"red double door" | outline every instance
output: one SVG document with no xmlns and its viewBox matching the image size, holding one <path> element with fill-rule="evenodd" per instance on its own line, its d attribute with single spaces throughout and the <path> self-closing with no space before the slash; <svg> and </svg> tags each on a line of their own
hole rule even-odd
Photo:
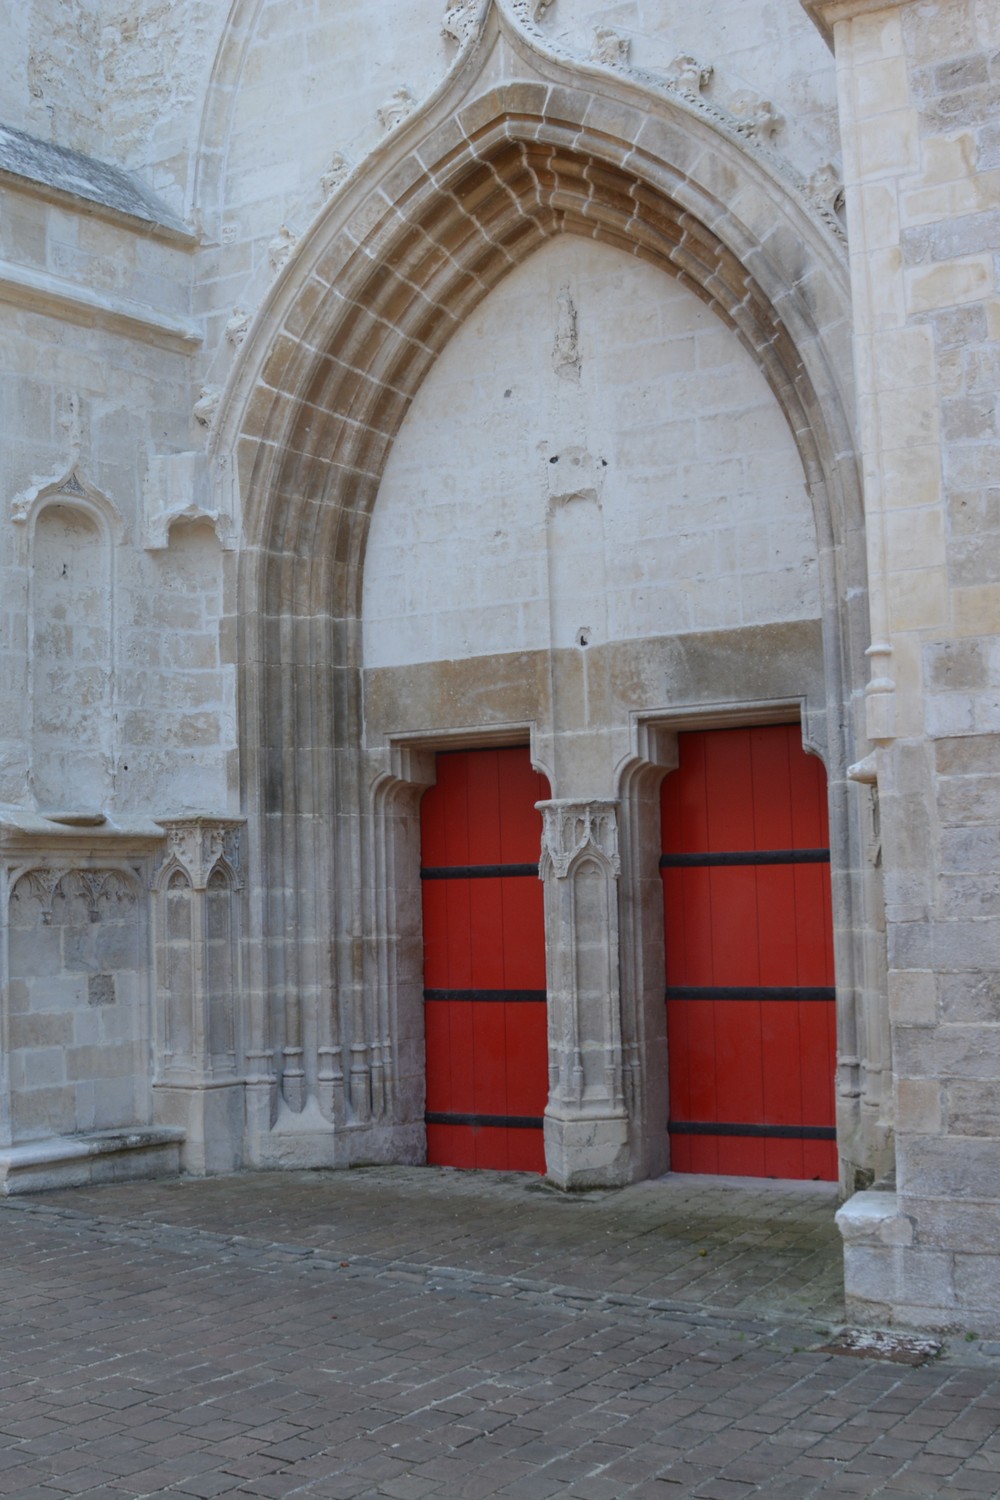
<svg viewBox="0 0 1000 1500">
<path fill-rule="evenodd" d="M 426 1114 L 428 1163 L 545 1172 L 542 1119 L 548 1096 L 546 983 L 542 884 L 538 876 L 542 819 L 534 804 L 549 797 L 548 782 L 532 769 L 527 747 L 440 753 L 437 757 L 437 783 L 425 793 L 421 806 L 426 1060 Z"/>
<path fill-rule="evenodd" d="M 826 787 L 822 764 L 803 752 L 799 725 L 680 734 L 680 767 L 664 780 L 662 802 L 671 1158 L 672 1170 L 782 1178 L 837 1179 L 834 1119 L 835 1015 Z"/>
<path fill-rule="evenodd" d="M 798 725 L 681 734 L 679 768 L 664 781 L 662 869 L 666 928 L 671 1164 L 676 1171 L 834 1180 L 837 1174 L 834 1117 L 835 1017 L 826 789 L 822 765 L 804 753 Z M 424 796 L 421 809 L 428 1161 L 435 1164 L 545 1171 L 542 1118 L 547 1099 L 546 987 L 542 885 L 537 876 L 542 822 L 534 804 L 549 797 L 547 781 L 532 770 L 526 747 L 440 753 L 436 784 Z"/>
</svg>

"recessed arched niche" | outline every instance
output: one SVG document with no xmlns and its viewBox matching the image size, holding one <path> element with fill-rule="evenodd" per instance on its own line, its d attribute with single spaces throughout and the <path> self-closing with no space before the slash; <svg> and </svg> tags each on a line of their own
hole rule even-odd
<svg viewBox="0 0 1000 1500">
<path fill-rule="evenodd" d="M 37 512 L 32 533 L 30 606 L 32 787 L 40 809 L 104 808 L 110 791 L 112 667 L 112 575 L 110 539 L 103 517 L 71 500 L 55 496 Z"/>
</svg>

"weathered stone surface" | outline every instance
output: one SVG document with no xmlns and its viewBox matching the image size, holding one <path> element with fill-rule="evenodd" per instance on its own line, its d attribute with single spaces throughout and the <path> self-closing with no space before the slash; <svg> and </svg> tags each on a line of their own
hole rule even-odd
<svg viewBox="0 0 1000 1500">
<path fill-rule="evenodd" d="M 424 1083 L 419 804 L 440 750 L 525 742 L 549 779 L 550 1172 L 567 1186 L 618 1182 L 664 1163 L 668 1106 L 657 797 L 685 730 L 798 721 L 827 772 L 835 984 L 838 1118 L 844 1188 L 891 1171 L 895 1130 L 904 1207 L 877 1241 L 858 1243 L 851 1305 L 931 1322 L 956 1306 L 952 1259 L 1000 1201 L 996 1169 L 1000 938 L 1000 525 L 995 398 L 998 381 L 996 26 L 989 7 L 835 0 L 622 6 L 408 3 L 377 27 L 364 0 L 229 7 L 221 0 L 69 7 L 29 0 L 0 17 L 0 281 L 6 486 L 0 500 L 0 853 L 4 942 L 0 1140 L 169 1123 L 191 1172 L 421 1158 Z M 582 825 L 619 833 L 581 867 L 559 839 L 560 806 Z M 746 976 L 716 954 L 703 982 L 725 989 Z M 962 1306 L 979 1307 L 986 1270 L 963 1268 Z M 717 854 L 736 836 L 713 811 L 704 839 Z"/>
</svg>

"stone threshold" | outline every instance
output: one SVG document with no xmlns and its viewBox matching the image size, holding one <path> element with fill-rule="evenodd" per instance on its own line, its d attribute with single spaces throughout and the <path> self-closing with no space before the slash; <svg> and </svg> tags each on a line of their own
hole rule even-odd
<svg viewBox="0 0 1000 1500">
<path fill-rule="evenodd" d="M 136 1126 L 106 1129 L 27 1142 L 0 1150 L 0 1194 L 7 1195 L 126 1180 L 179 1175 L 181 1167 L 181 1149 L 186 1133 L 179 1127 Z"/>
</svg>

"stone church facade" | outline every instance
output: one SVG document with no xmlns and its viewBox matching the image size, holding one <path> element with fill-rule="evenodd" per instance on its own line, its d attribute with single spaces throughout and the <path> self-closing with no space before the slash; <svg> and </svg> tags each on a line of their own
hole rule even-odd
<svg viewBox="0 0 1000 1500">
<path fill-rule="evenodd" d="M 753 1124 L 758 1175 L 840 1176 L 848 1306 L 863 1320 L 1000 1331 L 1000 517 L 996 392 L 1000 377 L 1000 11 L 993 0 L 627 0 L 400 0 L 386 7 L 301 0 L 30 0 L 0 20 L 0 311 L 3 406 L 0 683 L 0 1171 L 6 1191 L 147 1173 L 425 1161 L 433 1129 L 536 1131 L 539 1169 L 567 1189 L 625 1183 L 705 1160 L 683 1144 L 713 1127 L 678 1116 L 686 1005 L 751 1002 L 766 1020 L 753 1067 L 793 1076 L 818 1004 L 829 1004 L 829 1054 L 799 1090 L 805 1124 Z M 822 787 L 822 833 L 804 830 L 793 791 L 789 828 L 751 846 L 736 826 L 773 771 L 721 771 L 683 844 L 685 764 L 774 740 L 792 772 Z M 503 1004 L 511 1079 L 537 1027 L 538 1104 L 438 1107 L 442 1046 L 461 1075 L 495 1067 L 492 1021 L 459 1042 L 466 1002 Z M 472 792 L 445 807 L 445 789 L 492 758 L 519 832 L 480 835 Z M 751 1067 L 739 1037 L 712 1057 L 690 1042 L 690 1087 Z M 663 888 L 695 866 L 717 906 L 675 920 Z M 769 1139 L 829 1141 L 831 1171 L 776 1166 Z M 802 956 L 808 904 L 824 889 L 827 969 Z M 744 895 L 756 936 L 702 963 Z M 763 947 L 747 994 L 727 971 L 766 930 L 792 967 Z"/>
</svg>

